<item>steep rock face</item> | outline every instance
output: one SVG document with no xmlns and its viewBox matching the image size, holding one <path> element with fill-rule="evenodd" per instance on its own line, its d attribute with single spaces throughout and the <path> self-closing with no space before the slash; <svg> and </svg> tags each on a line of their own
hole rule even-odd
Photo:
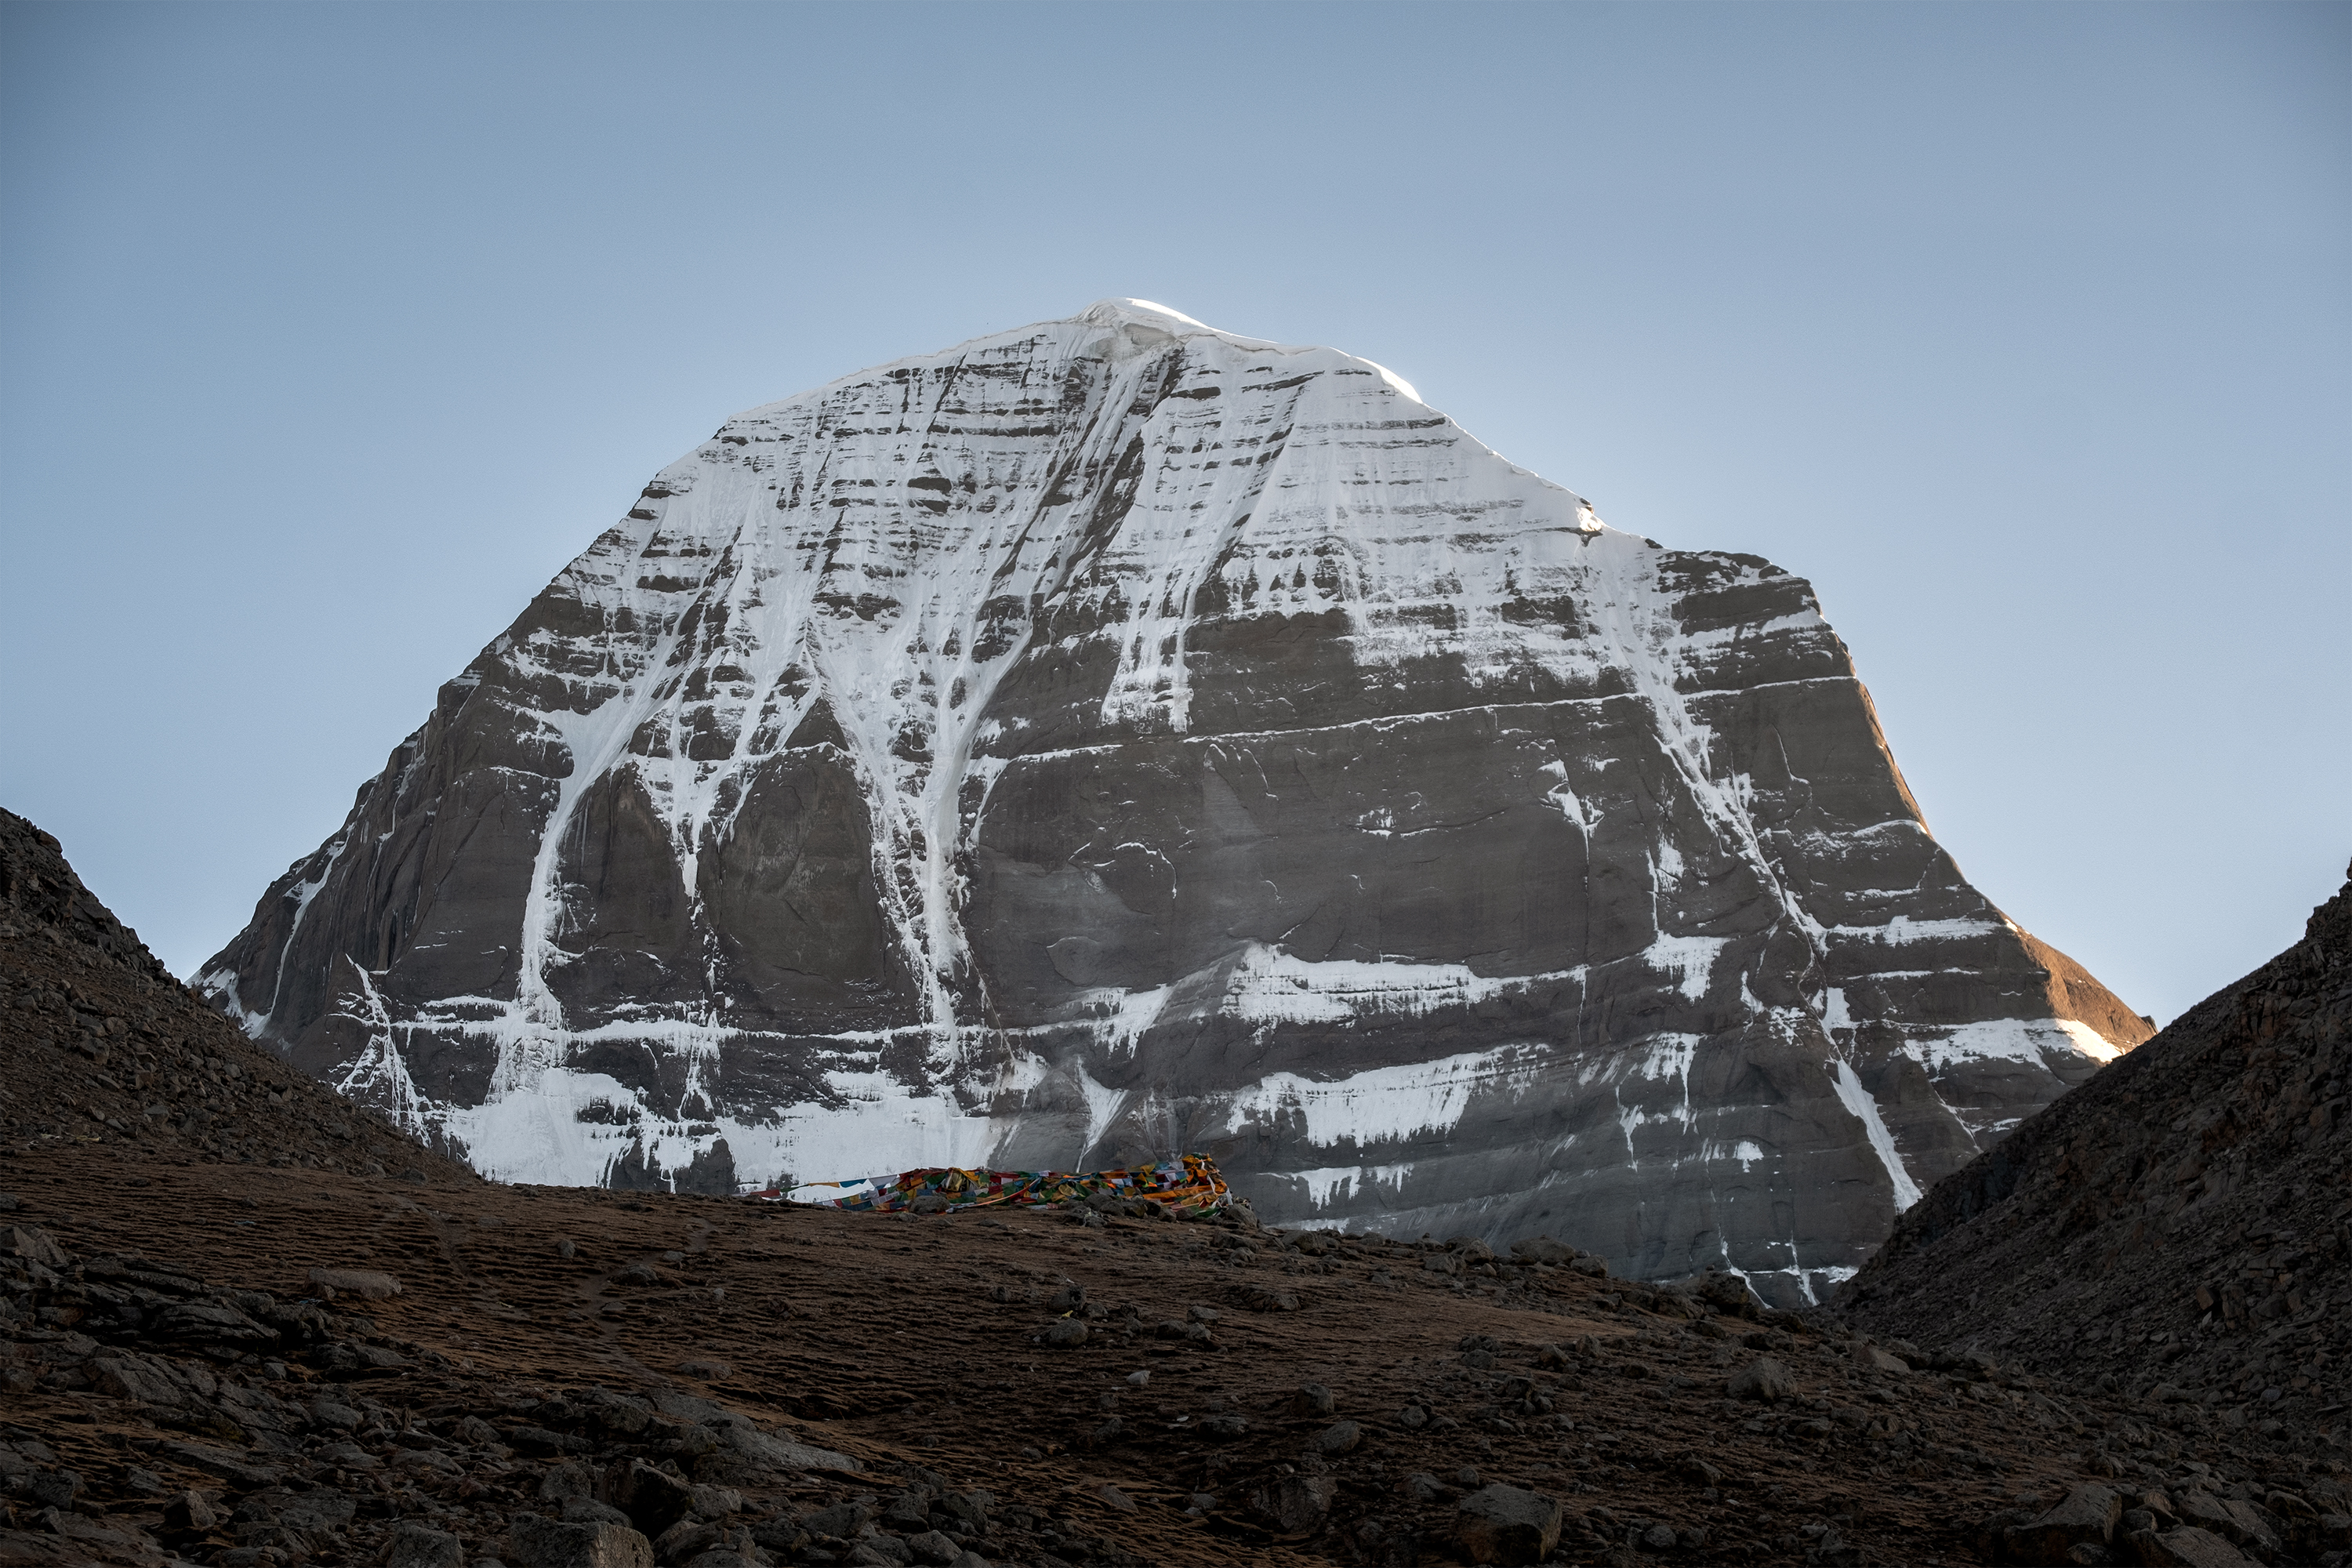
<svg viewBox="0 0 2352 1568">
<path fill-rule="evenodd" d="M 740 416 L 670 468 L 454 681 L 326 845 L 286 873 L 204 979 L 223 1007 L 308 1068 L 464 1146 L 490 1174 L 556 1182 L 831 1178 L 944 1162 L 1069 1168 L 1212 1148 L 1266 1215 L 1506 1237 L 1547 1229 L 1650 1277 L 1727 1262 L 1795 1300 L 1853 1270 L 1906 1202 L 2147 1028 L 2079 968 L 2023 933 L 1969 886 L 1926 831 L 1846 655 L 1804 583 L 1752 556 L 1673 551 L 1603 526 L 1579 497 L 1502 460 L 1369 361 L 1233 337 L 1141 301 L 1105 301 L 1080 314 L 883 367 Z"/>
</svg>

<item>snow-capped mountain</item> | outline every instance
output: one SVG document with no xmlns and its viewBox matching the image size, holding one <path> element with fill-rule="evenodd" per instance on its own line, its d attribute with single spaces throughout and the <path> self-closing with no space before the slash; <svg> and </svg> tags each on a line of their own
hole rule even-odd
<svg viewBox="0 0 2352 1568">
<path fill-rule="evenodd" d="M 1439 1235 L 1554 1233 L 1654 1278 L 1718 1263 L 1797 1300 L 1852 1271 L 1920 1190 L 2150 1029 L 2093 979 L 2000 915 L 1933 841 L 1886 749 L 1866 694 L 1805 583 L 1751 555 L 1675 551 L 1602 525 L 1586 501 L 1492 453 L 1370 361 L 1233 336 L 1142 300 L 1105 300 L 1081 313 L 884 366 L 741 415 L 667 469 L 454 681 L 327 843 L 277 882 L 202 983 L 257 1037 L 509 1180 L 715 1187 L 788 1173 L 808 1181 L 947 1163 L 1074 1169 L 1210 1150 L 1265 1215 Z"/>
</svg>

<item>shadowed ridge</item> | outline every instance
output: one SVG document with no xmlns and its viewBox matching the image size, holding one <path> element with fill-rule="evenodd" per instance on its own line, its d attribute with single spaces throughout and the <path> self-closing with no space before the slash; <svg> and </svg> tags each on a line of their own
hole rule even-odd
<svg viewBox="0 0 2352 1568">
<path fill-rule="evenodd" d="M 2352 1352 L 2352 1134 L 2347 1133 L 2347 1033 L 2352 1033 L 2352 882 L 2311 914 L 2303 941 L 2203 1002 L 1931 1190 L 1838 1298 L 1839 1310 L 1860 1328 L 1946 1343 L 1980 1342 L 2034 1368 L 2219 1406 L 2241 1420 L 2340 1420 L 2343 1359 Z"/>
<path fill-rule="evenodd" d="M 435 1152 L 258 1047 L 176 979 L 79 879 L 56 838 L 22 817 L 0 809 L 0 1151 L 26 1153 L 66 1144 L 112 1143 L 135 1158 L 302 1166 L 381 1174 L 405 1173 L 436 1183 L 479 1184 L 470 1169 Z"/>
</svg>

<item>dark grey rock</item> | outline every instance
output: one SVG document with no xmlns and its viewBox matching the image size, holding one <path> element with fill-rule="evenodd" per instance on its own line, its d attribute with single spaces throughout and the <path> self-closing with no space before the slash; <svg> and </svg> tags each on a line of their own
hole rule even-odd
<svg viewBox="0 0 2352 1568">
<path fill-rule="evenodd" d="M 1455 1526 L 1456 1540 L 1474 1563 L 1518 1565 L 1540 1563 L 1558 1545 L 1565 1510 L 1558 1500 L 1507 1485 L 1495 1484 L 1479 1489 L 1460 1500 Z M 1668 1531 L 1667 1545 L 1673 1544 L 1672 1531 Z"/>
<path fill-rule="evenodd" d="M 1336 1456 L 1350 1452 L 1360 1444 L 1362 1436 L 1361 1428 L 1356 1422 L 1342 1420 L 1318 1433 L 1311 1446 L 1318 1451 L 1327 1455 Z"/>
<path fill-rule="evenodd" d="M 383 1549 L 383 1568 L 467 1568 L 462 1542 L 457 1537 L 409 1521 L 395 1523 Z"/>
<path fill-rule="evenodd" d="M 929 1565 L 933 1568 L 948 1568 L 962 1552 L 962 1548 L 942 1532 L 933 1530 L 926 1530 L 907 1537 L 906 1543 L 917 1563 Z"/>
<path fill-rule="evenodd" d="M 1795 1391 L 1795 1384 L 1789 1368 L 1775 1357 L 1761 1356 L 1728 1377 L 1727 1387 L 1731 1397 L 1771 1403 L 1789 1397 Z"/>
<path fill-rule="evenodd" d="M 549 1466 L 541 1479 L 537 1494 L 541 1500 L 560 1503 L 568 1500 L 593 1497 L 596 1489 L 595 1479 L 586 1465 L 577 1462 L 564 1462 Z M 483 1440 L 467 1434 L 462 1434 L 470 1441 Z"/>
<path fill-rule="evenodd" d="M 872 1500 L 858 1496 L 814 1511 L 800 1521 L 803 1527 L 813 1534 L 835 1537 L 845 1540 L 855 1538 L 862 1529 L 876 1519 L 878 1510 Z"/>
<path fill-rule="evenodd" d="M 546 1520 L 530 1513 L 520 1513 L 509 1523 L 507 1557 L 519 1568 L 654 1568 L 655 1559 L 650 1542 L 643 1533 L 627 1526 L 606 1522 L 568 1523 Z"/>
<path fill-rule="evenodd" d="M 1248 1510 L 1263 1522 L 1278 1532 L 1292 1533 L 1312 1529 L 1328 1512 L 1338 1491 L 1338 1483 L 1328 1475 L 1310 1475 L 1275 1479 L 1251 1490 L 1247 1497 Z"/>
<path fill-rule="evenodd" d="M 618 1460 L 606 1470 L 601 1490 L 604 1500 L 620 1510 L 648 1538 L 658 1536 L 691 1513 L 695 1498 L 692 1485 L 638 1459 Z"/>
<path fill-rule="evenodd" d="M 2224 1539 L 2197 1526 L 2186 1526 L 2165 1531 L 2147 1531 L 2131 1536 L 2129 1542 L 2139 1563 L 2160 1568 L 2252 1568 L 2253 1562 Z"/>
</svg>

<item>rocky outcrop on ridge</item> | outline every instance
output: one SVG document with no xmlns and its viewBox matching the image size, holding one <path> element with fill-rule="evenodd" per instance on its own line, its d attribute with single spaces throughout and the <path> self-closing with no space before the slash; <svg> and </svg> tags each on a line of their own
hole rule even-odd
<svg viewBox="0 0 2352 1568">
<path fill-rule="evenodd" d="M 30 1147 L 79 1143 L 117 1144 L 144 1159 L 212 1158 L 245 1163 L 394 1173 L 416 1182 L 477 1184 L 471 1170 L 420 1145 L 380 1112 L 353 1103 L 259 1047 L 175 979 L 79 879 L 55 838 L 16 815 L 0 809 L 0 1142 Z"/>
<path fill-rule="evenodd" d="M 1840 1295 L 1843 1315 L 1864 1329 L 1987 1349 L 2020 1365 L 2130 1394 L 2162 1407 L 2207 1413 L 2246 1435 L 2306 1449 L 2352 1435 L 2352 883 L 2311 915 L 2303 942 L 2193 1008 L 2137 1050 L 2020 1128 L 1997 1148 L 1941 1183 L 1903 1217 L 1885 1247 Z"/>
<path fill-rule="evenodd" d="M 1726 1265 L 1795 1303 L 1856 1268 L 1915 1195 L 2149 1030 L 2093 978 L 2006 920 L 1935 844 L 1886 749 L 1866 694 L 1806 583 L 1754 556 L 1672 550 L 1604 526 L 1580 497 L 1505 462 L 1369 361 L 1234 337 L 1141 301 L 1104 301 L 1083 313 L 886 366 L 740 416 L 667 469 L 455 680 L 328 841 L 276 883 L 201 984 L 257 1040 L 507 1179 L 722 1192 L 740 1180 L 841 1178 L 935 1163 L 1078 1169 L 1212 1152 L 1265 1215 L 1503 1240 L 1550 1231 L 1650 1279 Z"/>
</svg>

